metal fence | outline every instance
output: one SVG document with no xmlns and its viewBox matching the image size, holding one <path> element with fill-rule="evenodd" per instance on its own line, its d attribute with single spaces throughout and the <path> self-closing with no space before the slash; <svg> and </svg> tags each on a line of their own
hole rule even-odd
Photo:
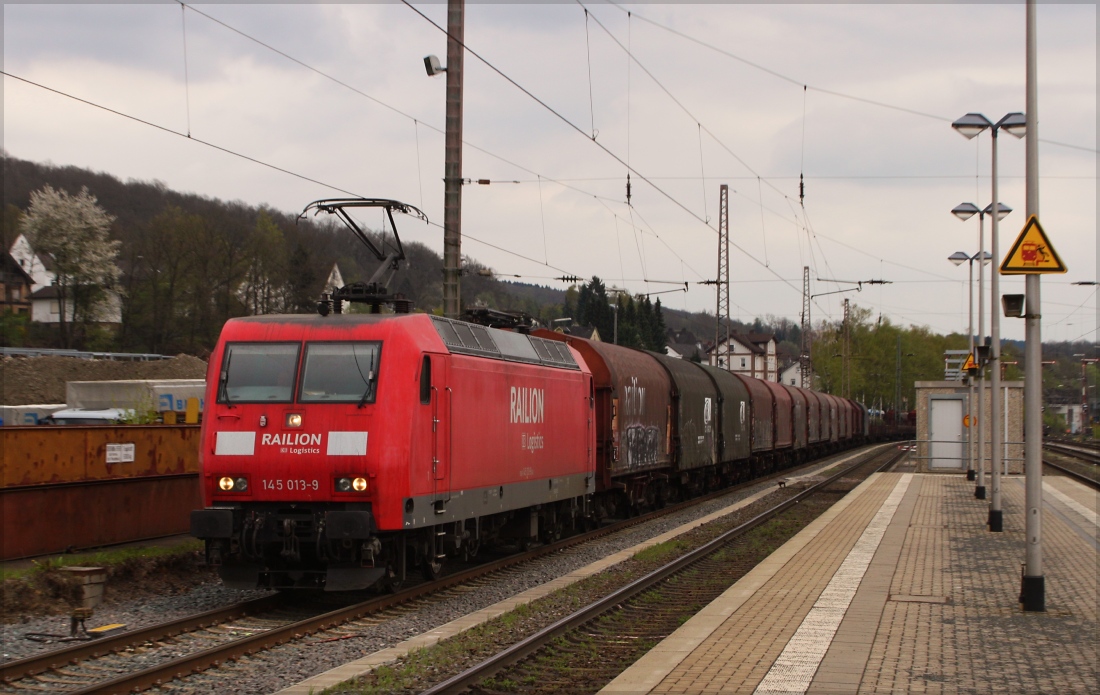
<svg viewBox="0 0 1100 695">
<path fill-rule="evenodd" d="M 99 359 L 125 361 L 151 361 L 171 359 L 171 356 L 145 353 L 129 353 L 95 352 L 60 349 L 34 348 L 6 348 L 0 348 L 0 354 L 6 357 L 35 357 L 52 356 L 85 359 Z"/>
</svg>

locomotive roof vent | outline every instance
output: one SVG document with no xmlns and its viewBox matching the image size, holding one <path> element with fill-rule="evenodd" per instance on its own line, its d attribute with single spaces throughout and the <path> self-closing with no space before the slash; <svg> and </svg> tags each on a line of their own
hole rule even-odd
<svg viewBox="0 0 1100 695">
<path fill-rule="evenodd" d="M 519 333 L 494 329 L 432 315 L 433 324 L 443 341 L 452 352 L 492 358 L 576 370 L 580 370 L 568 348 L 564 344 Z"/>
</svg>

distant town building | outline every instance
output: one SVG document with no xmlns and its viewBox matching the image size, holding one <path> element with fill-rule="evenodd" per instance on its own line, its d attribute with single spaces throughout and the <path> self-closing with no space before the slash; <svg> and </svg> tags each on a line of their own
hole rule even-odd
<svg viewBox="0 0 1100 695">
<path fill-rule="evenodd" d="M 29 297 L 31 321 L 47 324 L 56 324 L 60 322 L 61 300 L 58 289 L 55 284 L 56 277 L 50 257 L 37 254 L 24 234 L 19 234 L 8 253 L 14 262 L 31 278 Z M 121 298 L 115 290 L 106 290 L 103 299 L 95 309 L 95 319 L 96 323 L 117 325 L 121 323 Z M 74 315 L 72 302 L 65 301 L 65 321 L 72 321 Z"/>
<path fill-rule="evenodd" d="M 3 285 L 2 304 L 2 309 L 4 313 L 25 314 L 30 314 L 33 279 L 9 252 L 4 252 L 0 262 L 0 279 Z"/>
<path fill-rule="evenodd" d="M 601 338 L 596 328 L 592 326 L 580 326 L 574 325 L 572 326 L 555 328 L 555 331 L 568 335 L 597 342 L 602 342 Z"/>
<path fill-rule="evenodd" d="M 797 361 L 792 363 L 782 370 L 779 381 L 783 384 L 789 386 L 793 386 L 801 388 L 810 388 L 802 383 L 801 364 Z"/>
<path fill-rule="evenodd" d="M 691 331 L 683 328 L 678 331 L 669 330 L 666 335 L 666 355 L 682 359 L 702 361 L 705 351 L 705 347 Z"/>
<path fill-rule="evenodd" d="M 774 382 L 779 382 L 777 355 L 777 343 L 773 334 L 731 334 L 728 339 L 717 344 L 708 352 L 709 364 L 737 373 Z"/>
</svg>

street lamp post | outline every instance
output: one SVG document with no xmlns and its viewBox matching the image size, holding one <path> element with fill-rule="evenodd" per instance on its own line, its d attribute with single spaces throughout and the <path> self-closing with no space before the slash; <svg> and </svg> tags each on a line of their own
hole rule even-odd
<svg viewBox="0 0 1100 695">
<path fill-rule="evenodd" d="M 975 214 L 979 215 L 979 250 L 977 255 L 982 255 L 983 260 L 979 265 L 978 296 L 978 322 L 976 344 L 981 346 L 984 342 L 984 322 L 985 302 L 983 298 L 984 284 L 984 265 L 994 258 L 984 250 L 984 217 L 988 215 L 993 216 L 993 203 L 989 203 L 983 210 L 972 203 L 963 203 L 952 209 L 952 214 L 964 222 Z M 976 398 L 977 408 L 977 459 L 978 463 L 975 492 L 975 499 L 986 499 L 986 490 L 984 469 L 985 449 L 985 422 L 984 411 L 986 399 L 984 364 L 980 364 Z M 996 220 L 1002 219 L 1011 212 L 1011 208 L 998 202 Z M 995 307 L 991 305 L 991 312 L 995 311 Z"/>
<path fill-rule="evenodd" d="M 991 415 L 990 419 L 991 445 L 992 492 L 988 520 L 990 532 L 1003 532 L 1003 517 L 1000 486 L 1001 482 L 1000 465 L 1002 455 L 1000 438 L 996 435 L 1000 430 L 1001 408 L 1000 380 L 1000 328 L 999 313 L 996 309 L 999 293 L 999 273 L 995 271 L 991 274 L 991 321 L 990 332 L 991 344 L 990 359 L 992 363 L 991 376 Z M 1006 115 L 994 124 L 981 114 L 969 112 L 951 125 L 969 140 L 987 129 L 991 129 L 992 143 L 991 190 L 993 204 L 999 208 L 998 183 L 998 132 L 1003 128 L 1017 138 L 1023 137 L 1027 125 L 1024 113 L 1014 112 Z M 992 216 L 992 230 L 991 251 L 994 258 L 999 258 L 998 231 L 999 213 Z"/>
<path fill-rule="evenodd" d="M 968 262 L 968 345 L 969 353 L 972 360 L 975 352 L 975 338 L 973 320 L 973 262 L 981 257 L 980 268 L 991 259 L 991 255 L 980 251 L 972 256 L 964 252 L 954 252 L 948 259 L 957 266 L 964 262 Z M 967 459 L 968 468 L 967 473 L 967 480 L 975 481 L 974 453 L 975 441 L 971 434 L 976 424 L 974 414 L 974 380 L 968 376 L 968 410 L 967 438 L 968 442 Z"/>
</svg>

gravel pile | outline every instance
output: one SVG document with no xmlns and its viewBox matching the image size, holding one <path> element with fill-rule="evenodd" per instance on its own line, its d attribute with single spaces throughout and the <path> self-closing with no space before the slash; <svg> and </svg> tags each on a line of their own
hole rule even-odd
<svg viewBox="0 0 1100 695">
<path fill-rule="evenodd" d="M 206 375 L 207 363 L 195 356 L 179 355 L 168 360 L 143 361 L 95 360 L 64 357 L 0 357 L 0 405 L 18 405 L 66 403 L 66 382 L 145 379 L 203 379 Z"/>
</svg>

